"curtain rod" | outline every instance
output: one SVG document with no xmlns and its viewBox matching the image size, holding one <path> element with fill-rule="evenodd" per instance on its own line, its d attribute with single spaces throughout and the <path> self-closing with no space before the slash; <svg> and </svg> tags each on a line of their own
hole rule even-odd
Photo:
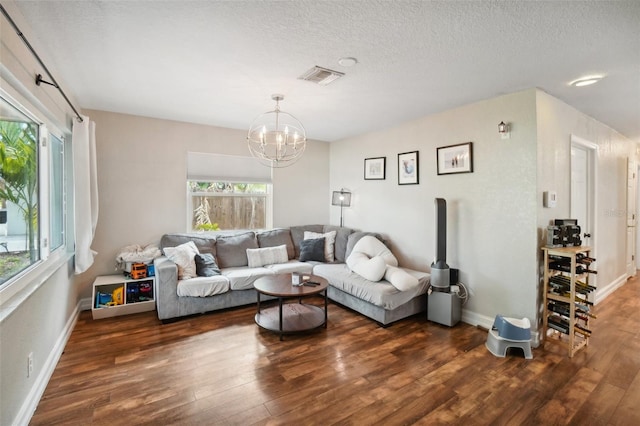
<svg viewBox="0 0 640 426">
<path fill-rule="evenodd" d="M 36 85 L 40 86 L 40 83 L 44 83 L 53 86 L 58 89 L 61 94 L 76 115 L 76 117 L 79 122 L 83 122 L 83 119 L 57 82 L 41 59 L 24 35 L 10 16 L 2 4 L 0 4 L 0 8 L 3 14 L 15 30 L 17 34 L 23 41 L 29 50 L 39 63 L 52 81 L 48 82 L 42 79 L 42 75 L 38 74 L 35 79 Z"/>
</svg>

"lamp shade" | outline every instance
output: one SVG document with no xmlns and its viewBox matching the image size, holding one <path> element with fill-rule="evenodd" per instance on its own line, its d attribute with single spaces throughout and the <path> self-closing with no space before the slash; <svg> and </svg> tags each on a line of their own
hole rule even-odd
<svg viewBox="0 0 640 426">
<path fill-rule="evenodd" d="M 343 190 L 339 191 L 333 191 L 332 198 L 332 205 L 337 206 L 345 207 L 349 207 L 351 204 L 351 193 Z"/>
</svg>

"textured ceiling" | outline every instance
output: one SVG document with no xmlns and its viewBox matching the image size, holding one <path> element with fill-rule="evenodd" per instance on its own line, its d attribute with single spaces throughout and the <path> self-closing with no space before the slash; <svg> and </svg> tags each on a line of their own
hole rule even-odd
<svg viewBox="0 0 640 426">
<path fill-rule="evenodd" d="M 252 1 L 94 1 L 33 0 L 16 2 L 33 33 L 24 34 L 42 46 L 65 91 L 73 95 L 81 107 L 241 129 L 246 129 L 255 116 L 273 108 L 272 93 L 285 94 L 281 108 L 302 120 L 309 138 L 330 141 L 389 127 L 402 122 L 499 95 L 538 87 L 640 143 L 640 1 L 470 1 Z M 325 87 L 296 79 L 315 64 L 347 73 L 345 77 Z M 569 87 L 568 82 L 591 73 L 607 75 L 599 84 L 581 88 Z M 359 64 L 346 69 L 336 62 L 343 56 L 357 57 Z"/>
</svg>

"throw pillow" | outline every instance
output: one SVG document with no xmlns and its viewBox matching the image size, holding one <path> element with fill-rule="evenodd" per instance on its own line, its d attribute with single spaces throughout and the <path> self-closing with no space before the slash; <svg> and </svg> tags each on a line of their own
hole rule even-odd
<svg viewBox="0 0 640 426">
<path fill-rule="evenodd" d="M 196 267 L 196 272 L 197 276 L 209 277 L 222 274 L 217 264 L 213 255 L 209 253 L 205 253 L 203 254 L 196 254 L 194 259 Z"/>
<path fill-rule="evenodd" d="M 336 231 L 332 231 L 324 234 L 306 231 L 304 233 L 304 240 L 313 239 L 324 238 L 325 242 L 324 250 L 324 254 L 325 258 L 324 261 L 329 262 L 333 262 L 335 259 L 334 254 L 336 234 Z"/>
<path fill-rule="evenodd" d="M 180 280 L 194 278 L 196 275 L 195 254 L 200 254 L 195 244 L 191 241 L 175 247 L 164 247 L 164 254 L 178 266 L 178 279 Z"/>
<path fill-rule="evenodd" d="M 274 264 L 284 263 L 288 262 L 288 254 L 286 245 L 280 245 L 280 246 L 260 248 L 256 249 L 248 249 L 246 250 L 248 261 L 248 267 L 253 268 Z"/>
<path fill-rule="evenodd" d="M 276 229 L 272 230 L 264 231 L 256 233 L 258 243 L 261 248 L 278 246 L 283 244 L 286 246 L 289 259 L 295 258 L 295 248 L 291 237 L 291 233 L 289 229 Z"/>
<path fill-rule="evenodd" d="M 388 266 L 396 267 L 398 263 L 396 258 L 384 244 L 375 237 L 370 236 L 363 236 L 355 245 L 351 253 L 346 260 L 347 266 L 354 272 L 371 281 L 378 281 L 382 279 L 386 271 Z"/>
<path fill-rule="evenodd" d="M 301 241 L 300 246 L 300 261 L 312 261 L 325 262 L 325 238 L 318 238 L 316 239 L 308 239 Z"/>
<path fill-rule="evenodd" d="M 419 285 L 419 280 L 404 270 L 393 266 L 387 265 L 385 274 L 384 275 L 385 280 L 389 282 L 396 288 L 401 291 L 413 291 L 417 289 Z"/>
</svg>

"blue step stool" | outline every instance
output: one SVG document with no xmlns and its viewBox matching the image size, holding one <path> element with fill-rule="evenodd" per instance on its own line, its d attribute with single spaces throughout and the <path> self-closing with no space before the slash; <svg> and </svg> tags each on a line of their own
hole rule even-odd
<svg viewBox="0 0 640 426">
<path fill-rule="evenodd" d="M 489 332 L 486 343 L 486 347 L 494 356 L 501 357 L 505 357 L 508 348 L 516 347 L 522 349 L 526 359 L 532 359 L 530 323 L 528 318 L 519 319 L 503 317 L 502 315 L 497 315 L 492 328 Z"/>
</svg>

